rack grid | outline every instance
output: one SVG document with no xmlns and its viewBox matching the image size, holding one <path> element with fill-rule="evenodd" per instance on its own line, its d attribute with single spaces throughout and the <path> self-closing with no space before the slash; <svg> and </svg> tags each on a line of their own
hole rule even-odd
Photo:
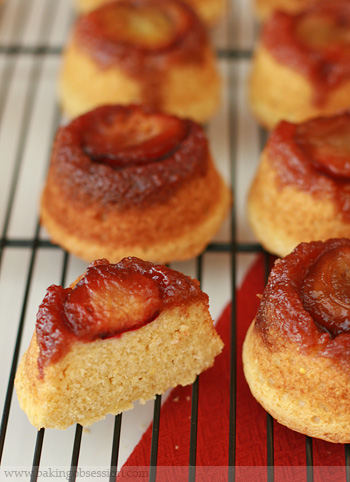
<svg viewBox="0 0 350 482">
<path fill-rule="evenodd" d="M 87 431 L 78 425 L 63 432 L 33 429 L 19 408 L 13 388 L 14 377 L 19 359 L 29 342 L 33 330 L 36 311 L 46 289 L 52 283 L 65 284 L 85 270 L 85 264 L 53 245 L 39 223 L 38 206 L 55 132 L 63 120 L 57 103 L 56 85 L 60 59 L 74 16 L 72 0 L 6 0 L 0 8 L 0 154 L 0 324 L 1 328 L 0 349 L 0 402 L 3 407 L 0 436 L 0 456 L 2 467 L 30 468 L 30 474 L 14 480 L 40 480 L 39 469 L 43 466 L 66 467 L 70 472 L 69 480 L 76 480 L 77 468 L 95 464 L 111 468 L 110 481 L 115 480 L 117 471 L 123 464 L 147 425 L 153 422 L 149 480 L 157 480 L 158 434 L 164 397 L 157 396 L 155 400 L 116 417 L 108 417 Z M 229 14 L 212 35 L 223 79 L 223 100 L 221 110 L 208 127 L 208 136 L 220 172 L 232 185 L 234 196 L 233 212 L 220 232 L 202 255 L 188 262 L 174 263 L 173 267 L 199 279 L 210 299 L 212 315 L 216 320 L 229 300 L 235 307 L 236 289 L 252 260 L 263 251 L 251 233 L 245 219 L 245 197 L 267 135 L 257 127 L 246 105 L 245 89 L 256 31 L 250 4 L 244 0 L 231 0 Z M 235 312 L 233 308 L 232 312 L 229 450 L 227 456 L 227 480 L 235 480 L 236 400 L 236 364 Z M 198 378 L 192 387 L 191 410 L 191 438 L 188 450 L 188 480 L 196 481 L 196 451 L 198 403 Z M 275 480 L 273 419 L 267 414 L 266 475 L 268 481 Z M 305 471 L 308 482 L 314 480 L 312 440 L 305 437 L 306 464 Z M 350 480 L 350 449 L 345 445 L 344 461 L 346 480 Z M 270 257 L 265 254 L 267 267 Z"/>
</svg>

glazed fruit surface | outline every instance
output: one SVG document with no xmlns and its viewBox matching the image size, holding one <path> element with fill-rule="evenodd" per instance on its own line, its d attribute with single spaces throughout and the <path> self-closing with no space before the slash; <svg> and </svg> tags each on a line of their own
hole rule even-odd
<svg viewBox="0 0 350 482">
<path fill-rule="evenodd" d="M 350 214 L 350 113 L 346 112 L 336 116 L 327 118 L 316 118 L 298 125 L 283 121 L 272 132 L 266 147 L 269 158 L 277 174 L 277 181 L 281 187 L 291 185 L 304 192 L 308 192 L 317 197 L 331 199 L 344 220 L 349 221 Z"/>
<path fill-rule="evenodd" d="M 350 179 L 350 113 L 344 113 L 331 118 L 320 118 L 298 126 L 295 133 L 295 140 L 298 146 L 304 151 L 306 155 L 314 165 L 316 169 L 323 170 L 329 175 L 345 179 Z"/>
<path fill-rule="evenodd" d="M 209 163 L 209 149 L 204 130 L 195 122 L 157 113 L 150 108 L 137 106 L 102 106 L 79 117 L 66 126 L 60 129 L 56 137 L 49 175 L 55 185 L 59 185 L 60 191 L 78 207 L 85 208 L 97 202 L 118 209 L 163 202 L 170 198 L 184 183 L 191 182 L 194 176 L 205 176 Z"/>
<path fill-rule="evenodd" d="M 189 133 L 189 124 L 177 118 L 155 113 L 148 116 L 139 110 L 127 109 L 114 110 L 107 111 L 105 116 L 100 118 L 98 122 L 84 129 L 82 141 L 84 152 L 88 154 L 93 161 L 108 164 L 117 169 L 126 165 L 130 166 L 141 165 L 155 161 L 160 161 L 165 157 L 174 152 Z"/>
<path fill-rule="evenodd" d="M 310 313 L 317 324 L 322 330 L 326 330 L 332 337 L 344 333 L 350 333 L 350 246 L 344 246 L 324 252 L 310 268 L 308 273 L 301 287 L 301 298 L 305 309 Z"/>
<path fill-rule="evenodd" d="M 174 37 L 177 33 L 176 25 L 174 21 L 162 11 L 149 5 L 142 6 L 138 9 L 133 8 L 132 4 L 114 4 L 111 8 L 95 12 L 96 25 L 110 41 L 131 43 L 147 49 L 155 47 L 162 48 L 167 48 L 172 42 Z"/>
<path fill-rule="evenodd" d="M 332 239 L 325 242 L 302 243 L 290 254 L 281 260 L 277 260 L 272 270 L 260 304 L 255 327 L 260 333 L 265 343 L 273 349 L 292 343 L 296 345 L 301 352 L 330 357 L 341 363 L 346 363 L 350 354 L 350 285 L 349 281 L 350 265 L 350 239 Z"/>
<path fill-rule="evenodd" d="M 348 15 L 344 15 L 332 8 L 312 9 L 307 16 L 302 16 L 296 27 L 296 36 L 302 43 L 311 48 L 326 52 L 330 50 L 344 49 L 346 50 L 350 49 L 350 40 L 349 19 Z"/>
<path fill-rule="evenodd" d="M 315 91 L 314 102 L 320 105 L 326 100 L 328 92 L 350 79 L 350 4 L 345 0 L 337 0 L 333 2 L 326 1 L 295 15 L 280 12 L 276 12 L 268 21 L 263 29 L 262 40 L 263 44 L 278 62 L 298 71 L 312 82 Z"/>
<path fill-rule="evenodd" d="M 207 63 L 207 54 L 210 49 L 208 37 L 205 28 L 192 10 L 185 3 L 175 0 L 121 0 L 117 2 L 107 3 L 99 8 L 79 17 L 74 27 L 73 42 L 81 54 L 85 55 L 102 72 L 109 69 L 119 71 L 141 86 L 139 97 L 136 102 L 146 104 L 161 110 L 163 106 L 163 93 L 160 87 L 160 81 L 165 82 L 171 72 L 177 69 L 182 69 L 189 66 L 202 68 Z"/>
<path fill-rule="evenodd" d="M 207 296 L 200 290 L 198 282 L 174 270 L 135 258 L 125 258 L 116 264 L 111 264 L 106 260 L 98 260 L 90 264 L 86 272 L 78 281 L 76 285 L 65 289 L 60 286 L 53 285 L 48 288 L 46 295 L 38 310 L 36 325 L 36 336 L 40 351 L 38 363 L 41 374 L 46 365 L 57 362 L 69 349 L 71 344 L 77 342 L 90 342 L 97 339 L 119 336 L 128 331 L 137 329 L 155 320 L 163 309 L 172 306 L 182 306 L 197 300 L 207 301 Z"/>
<path fill-rule="evenodd" d="M 96 58 L 102 63 L 108 62 L 108 58 L 121 56 L 127 47 L 137 51 L 142 51 L 144 55 L 148 53 L 154 54 L 177 48 L 191 32 L 197 20 L 190 9 L 180 2 L 173 0 L 166 3 L 158 0 L 140 0 L 128 1 L 121 0 L 103 6 L 81 17 L 78 21 L 76 29 L 76 39 L 83 47 L 90 43 L 93 48 Z"/>
<path fill-rule="evenodd" d="M 175 62 L 180 59 L 195 62 L 201 62 L 203 45 L 207 42 L 207 35 L 204 27 L 190 8 L 183 3 L 176 0 L 170 0 L 166 3 L 162 0 L 140 0 L 128 1 L 121 0 L 116 3 L 109 3 L 79 18 L 74 29 L 74 38 L 80 48 L 89 53 L 95 61 L 103 67 L 113 66 L 116 62 L 134 76 L 146 75 L 148 69 Z"/>
</svg>

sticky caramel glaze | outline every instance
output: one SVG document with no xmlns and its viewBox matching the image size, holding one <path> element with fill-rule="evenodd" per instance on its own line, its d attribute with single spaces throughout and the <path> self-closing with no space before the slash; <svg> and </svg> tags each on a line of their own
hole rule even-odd
<svg viewBox="0 0 350 482">
<path fill-rule="evenodd" d="M 42 377 L 44 367 L 60 360 L 70 349 L 73 342 L 88 342 L 101 338 L 108 338 L 118 336 L 125 332 L 137 329 L 156 319 L 163 310 L 176 306 L 183 307 L 197 301 L 208 303 L 207 295 L 200 290 L 199 282 L 165 266 L 153 264 L 137 258 L 128 257 L 115 264 L 110 264 L 106 259 L 98 260 L 90 264 L 86 272 L 73 284 L 67 288 L 54 285 L 50 286 L 39 308 L 36 321 L 36 337 L 40 352 L 38 359 L 38 367 Z M 122 310 L 117 305 L 121 297 Z"/>
<path fill-rule="evenodd" d="M 350 332 L 345 332 L 333 337 L 316 323 L 311 315 L 305 308 L 302 301 L 302 290 L 303 284 L 313 266 L 317 263 L 321 256 L 334 249 L 349 248 L 350 240 L 346 239 L 332 239 L 325 242 L 319 242 L 303 243 L 297 246 L 293 252 L 281 260 L 277 260 L 270 274 L 268 282 L 263 294 L 260 306 L 256 317 L 255 328 L 263 341 L 271 351 L 281 350 L 285 346 L 295 345 L 296 349 L 305 355 L 321 356 L 331 358 L 343 365 L 345 370 L 350 371 L 349 361 L 350 351 Z"/>
<path fill-rule="evenodd" d="M 258 14 L 261 19 L 266 20 L 266 18 L 273 14 L 273 12 L 278 11 L 293 13 L 299 12 L 308 8 L 324 0 L 255 0 L 255 6 Z"/>
<path fill-rule="evenodd" d="M 299 72 L 312 83 L 315 93 L 313 100 L 316 106 L 326 103 L 328 93 L 350 79 L 350 3 L 346 0 L 323 2 L 298 14 L 294 15 L 276 11 L 266 23 L 262 33 L 262 43 L 269 52 L 278 62 Z M 311 26 L 315 19 L 325 23 L 325 29 L 329 26 L 329 34 L 331 38 L 327 38 L 325 30 L 313 31 Z"/>
<path fill-rule="evenodd" d="M 192 180 L 193 176 L 203 177 L 208 169 L 208 144 L 203 129 L 197 124 L 189 120 L 179 120 L 166 115 L 154 114 L 151 109 L 134 106 L 103 106 L 77 118 L 68 125 L 59 130 L 55 142 L 47 184 L 53 183 L 65 199 L 84 211 L 97 203 L 109 208 L 121 210 L 140 205 L 145 206 L 164 203 L 181 187 Z M 169 144 L 169 152 L 164 152 L 158 157 L 150 152 L 150 148 L 135 141 L 123 149 L 126 139 L 132 139 L 137 136 L 144 123 L 152 123 L 152 115 L 156 122 L 164 120 L 166 138 L 167 120 L 172 120 L 179 125 L 180 134 L 177 145 Z M 103 146 L 107 136 L 103 133 L 104 125 L 110 122 L 114 123 L 116 133 L 119 137 L 121 146 L 114 146 L 119 162 L 117 167 L 104 160 L 97 162 L 96 155 L 87 154 L 100 149 L 99 144 Z M 124 124 L 128 119 L 136 116 L 140 126 L 134 126 L 135 130 L 125 130 Z M 101 125 L 100 140 L 96 132 Z M 106 147 L 106 157 L 111 154 Z"/>
<path fill-rule="evenodd" d="M 349 201 L 350 187 L 349 165 L 350 158 L 345 146 L 343 152 L 343 156 L 339 156 L 338 163 L 330 156 L 320 159 L 321 153 L 312 147 L 313 136 L 317 135 L 321 137 L 323 132 L 323 138 L 316 139 L 316 145 L 327 147 L 327 142 L 331 144 L 333 135 L 340 131 L 344 136 L 343 142 L 347 142 L 346 136 L 350 136 L 350 112 L 328 118 L 319 118 L 300 124 L 295 124 L 283 121 L 277 126 L 271 134 L 266 147 L 267 154 L 270 162 L 277 175 L 276 180 L 280 188 L 290 185 L 295 186 L 298 190 L 309 193 L 320 199 L 332 199 L 345 222 L 350 222 L 350 205 Z M 332 150 L 342 150 L 341 146 L 335 146 Z"/>
<path fill-rule="evenodd" d="M 181 2 L 170 0 L 166 2 L 162 0 L 120 0 L 116 2 L 109 3 L 79 18 L 75 27 L 73 40 L 79 49 L 93 59 L 103 70 L 116 65 L 124 70 L 143 85 L 142 102 L 159 109 L 162 104 L 161 92 L 158 83 L 154 80 L 162 76 L 166 76 L 169 68 L 174 64 L 201 64 L 205 60 L 204 55 L 205 49 L 208 44 L 207 34 L 203 25 L 191 9 Z M 113 28 L 114 18 L 118 20 L 118 12 L 127 9 L 131 13 L 147 9 L 156 9 L 169 23 L 169 31 L 164 38 L 147 44 L 132 38 L 128 39 L 118 31 L 120 25 Z"/>
<path fill-rule="evenodd" d="M 227 4 L 226 0 L 185 0 L 184 4 L 185 3 L 189 5 L 197 14 L 205 24 L 208 27 L 212 27 L 221 19 L 227 8 Z M 110 2 L 112 0 L 75 0 L 77 10 L 81 13 L 85 13 L 96 9 L 102 5 Z"/>
</svg>

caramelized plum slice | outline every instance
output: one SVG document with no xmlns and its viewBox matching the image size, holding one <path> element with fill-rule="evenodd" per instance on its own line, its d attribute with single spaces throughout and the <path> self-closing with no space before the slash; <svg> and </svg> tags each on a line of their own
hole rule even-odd
<svg viewBox="0 0 350 482">
<path fill-rule="evenodd" d="M 55 362 L 64 354 L 69 350 L 69 339 L 70 335 L 69 331 L 62 331 L 60 323 L 61 309 L 71 288 L 64 289 L 60 286 L 52 285 L 47 290 L 45 297 L 39 307 L 36 324 L 36 336 L 40 351 L 40 356 L 38 360 L 38 365 L 41 376 L 43 373 L 43 366 L 51 361 Z"/>
<path fill-rule="evenodd" d="M 111 265 L 89 266 L 86 276 L 80 280 L 67 297 L 64 307 L 68 328 L 80 338 L 89 340 L 114 336 L 125 331 L 137 328 L 153 320 L 158 316 L 161 306 L 161 301 L 158 287 L 153 280 L 138 273 L 129 273 L 116 269 Z"/>
<path fill-rule="evenodd" d="M 350 10 L 343 9 L 341 14 L 337 11 L 325 6 L 324 11 L 315 11 L 302 16 L 297 25 L 297 36 L 307 47 L 319 50 L 340 49 L 338 48 L 350 49 Z"/>
<path fill-rule="evenodd" d="M 350 113 L 345 113 L 338 116 L 330 118 L 318 118 L 297 126 L 295 134 L 295 140 L 305 153 L 314 166 L 318 169 L 330 175 L 340 178 L 350 179 Z"/>
<path fill-rule="evenodd" d="M 125 165 L 139 165 L 160 160 L 175 151 L 188 134 L 188 122 L 174 117 L 155 113 L 151 114 L 144 113 L 140 110 L 125 108 L 111 111 L 106 117 L 101 116 L 98 123 L 84 133 L 84 150 L 93 161 L 108 164 L 115 168 L 119 168 Z"/>
<path fill-rule="evenodd" d="M 339 248 L 335 248 L 328 251 L 321 256 L 310 269 L 307 277 L 304 281 L 301 291 L 301 297 L 304 307 L 311 315 L 316 323 L 320 328 L 329 332 L 332 337 L 344 333 L 350 333 L 350 246 L 346 246 Z"/>
<path fill-rule="evenodd" d="M 177 8 L 171 4 L 161 4 L 155 5 L 150 2 L 126 2 L 112 3 L 91 13 L 96 23 L 103 34 L 104 37 L 115 43 L 125 43 L 139 48 L 143 50 L 161 50 L 170 48 L 179 36 L 181 36 L 187 27 L 186 18 L 181 9 Z"/>
</svg>

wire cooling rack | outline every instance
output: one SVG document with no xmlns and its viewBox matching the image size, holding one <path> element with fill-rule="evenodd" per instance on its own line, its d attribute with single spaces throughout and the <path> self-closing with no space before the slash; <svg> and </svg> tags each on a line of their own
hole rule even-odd
<svg viewBox="0 0 350 482">
<path fill-rule="evenodd" d="M 153 433 L 150 454 L 149 480 L 156 480 L 158 434 L 163 396 L 116 417 L 109 416 L 85 431 L 79 425 L 63 431 L 35 431 L 19 408 L 13 385 L 17 365 L 32 336 L 37 308 L 48 286 L 54 283 L 66 285 L 85 270 L 86 264 L 51 244 L 46 233 L 39 225 L 38 210 L 40 196 L 48 165 L 52 143 L 57 128 L 63 120 L 57 103 L 56 84 L 62 49 L 65 45 L 74 16 L 72 0 L 5 0 L 0 9 L 0 262 L 0 404 L 3 408 L 0 437 L 1 469 L 26 469 L 30 471 L 13 473 L 9 480 L 41 480 L 40 467 L 67 468 L 67 480 L 81 480 L 77 468 L 93 465 L 110 468 L 110 475 L 98 480 L 115 480 L 116 472 L 124 463 L 149 423 L 153 420 Z M 223 80 L 223 99 L 220 111 L 207 128 L 212 151 L 220 172 L 233 187 L 234 203 L 231 214 L 217 236 L 201 256 L 188 262 L 174 263 L 172 267 L 200 279 L 203 290 L 209 294 L 212 317 L 216 320 L 229 300 L 235 305 L 235 290 L 252 260 L 261 249 L 254 239 L 245 219 L 246 194 L 256 167 L 265 136 L 258 128 L 247 107 L 245 90 L 256 29 L 250 3 L 246 0 L 232 0 L 229 13 L 213 33 L 213 39 Z M 236 394 L 235 365 L 235 312 L 233 308 L 232 324 L 231 389 L 229 447 L 227 458 L 227 480 L 235 480 Z M 196 450 L 198 391 L 198 380 L 192 388 L 191 442 L 188 451 L 188 480 L 196 480 Z M 270 481 L 275 480 L 272 418 L 267 415 L 266 478 Z M 306 437 L 305 445 L 307 466 L 305 470 L 308 482 L 313 480 L 312 441 Z M 346 445 L 344 459 L 347 480 L 349 480 L 349 452 Z M 51 479 L 58 480 L 53 471 Z"/>
</svg>

